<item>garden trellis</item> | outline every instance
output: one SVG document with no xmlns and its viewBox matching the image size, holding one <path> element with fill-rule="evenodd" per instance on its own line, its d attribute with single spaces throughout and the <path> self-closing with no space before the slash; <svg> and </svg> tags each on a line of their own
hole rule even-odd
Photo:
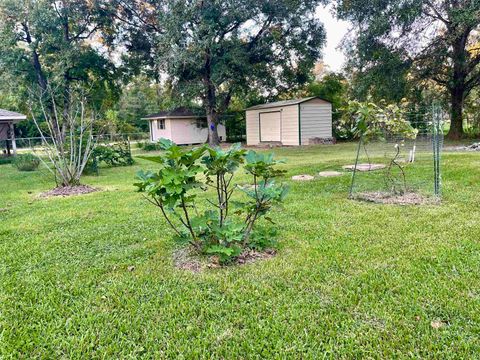
<svg viewBox="0 0 480 360">
<path fill-rule="evenodd" d="M 384 131 L 376 138 L 368 140 L 361 136 L 358 144 L 354 164 L 344 167 L 352 171 L 352 178 L 350 188 L 350 198 L 382 202 L 386 199 L 393 198 L 406 198 L 406 202 L 417 202 L 421 199 L 438 199 L 441 195 L 441 156 L 443 145 L 443 127 L 445 116 L 440 106 L 435 104 L 430 111 L 418 114 L 409 112 L 405 114 L 411 125 L 416 131 L 416 135 L 412 137 L 392 134 Z"/>
</svg>

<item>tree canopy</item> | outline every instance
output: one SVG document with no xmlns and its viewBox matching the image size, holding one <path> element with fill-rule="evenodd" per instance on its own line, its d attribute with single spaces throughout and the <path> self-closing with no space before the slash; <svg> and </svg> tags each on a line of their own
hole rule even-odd
<svg viewBox="0 0 480 360">
<path fill-rule="evenodd" d="M 448 96 L 450 105 L 451 119 L 450 138 L 458 138 L 463 136 L 463 108 L 465 99 L 480 82 L 480 52 L 478 46 L 478 31 L 480 23 L 480 2 L 468 0 L 410 0 L 406 1 L 388 0 L 380 1 L 338 0 L 337 11 L 339 17 L 351 21 L 358 29 L 350 44 L 352 48 L 351 59 L 357 72 L 363 79 L 363 84 L 376 84 L 376 91 L 385 87 L 390 88 L 389 94 L 400 96 L 406 85 L 407 80 L 423 81 L 428 80 L 438 84 Z"/>
<path fill-rule="evenodd" d="M 132 39 L 139 35 L 139 26 L 146 30 L 142 33 L 150 55 L 144 59 L 150 68 L 154 67 L 168 75 L 176 92 L 198 99 L 204 107 L 209 123 L 209 138 L 211 143 L 218 143 L 217 126 L 219 116 L 227 110 L 233 96 L 245 94 L 252 88 L 262 92 L 279 92 L 283 89 L 305 83 L 316 60 L 320 57 L 325 38 L 325 32 L 320 21 L 314 17 L 314 12 L 320 0 L 298 0 L 254 1 L 236 0 L 220 1 L 216 0 L 194 1 L 165 0 L 161 2 L 161 11 L 155 12 L 155 5 L 146 8 L 134 2 L 121 1 L 131 32 L 129 44 L 133 44 Z M 134 52 L 134 60 L 142 57 Z M 152 46 L 157 51 L 150 51 Z"/>
</svg>

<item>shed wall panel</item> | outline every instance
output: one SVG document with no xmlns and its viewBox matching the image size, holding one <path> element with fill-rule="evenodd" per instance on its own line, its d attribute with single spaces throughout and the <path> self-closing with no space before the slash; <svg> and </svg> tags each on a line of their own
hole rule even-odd
<svg viewBox="0 0 480 360">
<path fill-rule="evenodd" d="M 319 99 L 316 99 L 300 105 L 301 113 L 301 133 L 302 145 L 308 145 L 309 138 L 316 138 L 314 137 L 325 138 L 332 137 L 332 109 L 331 104 Z"/>
</svg>

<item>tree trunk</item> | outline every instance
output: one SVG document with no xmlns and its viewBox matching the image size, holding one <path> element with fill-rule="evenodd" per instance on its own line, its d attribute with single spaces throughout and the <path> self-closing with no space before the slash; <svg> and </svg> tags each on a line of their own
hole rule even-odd
<svg viewBox="0 0 480 360">
<path fill-rule="evenodd" d="M 207 111 L 208 136 L 208 141 L 209 145 L 214 146 L 218 146 L 220 143 L 217 128 L 218 122 L 218 118 L 216 113 L 214 109 L 210 107 Z"/>
<path fill-rule="evenodd" d="M 450 129 L 447 135 L 447 138 L 453 140 L 458 140 L 464 137 L 463 122 L 463 117 L 464 95 L 464 91 L 462 86 L 457 86 L 450 90 L 451 104 L 451 113 L 450 111 L 451 118 L 451 122 Z"/>
<path fill-rule="evenodd" d="M 451 126 L 447 136 L 448 139 L 455 140 L 462 138 L 464 134 L 463 127 L 463 113 L 464 99 L 467 92 L 466 81 L 468 74 L 468 70 L 467 61 L 468 55 L 466 51 L 466 47 L 468 36 L 470 31 L 466 29 L 461 36 L 454 38 L 452 45 L 453 52 L 452 56 L 453 66 L 453 76 L 448 89 L 450 93 L 451 111 L 450 110 L 451 120 Z"/>
</svg>

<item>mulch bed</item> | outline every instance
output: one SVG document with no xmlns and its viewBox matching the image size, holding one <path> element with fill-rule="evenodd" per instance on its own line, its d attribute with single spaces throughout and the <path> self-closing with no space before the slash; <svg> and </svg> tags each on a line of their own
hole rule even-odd
<svg viewBox="0 0 480 360">
<path fill-rule="evenodd" d="M 199 273 L 206 269 L 220 268 L 225 266 L 251 264 L 257 261 L 271 258 L 276 255 L 276 250 L 272 249 L 267 249 L 263 251 L 259 251 L 248 249 L 246 250 L 240 255 L 231 264 L 222 266 L 219 262 L 217 257 L 214 256 L 202 258 L 197 255 L 189 248 L 181 248 L 174 251 L 173 256 L 173 263 L 176 268 L 194 273 Z"/>
<path fill-rule="evenodd" d="M 397 195 L 389 193 L 383 192 L 368 192 L 366 193 L 360 193 L 355 195 L 353 199 L 357 200 L 371 202 L 381 204 L 413 205 L 420 205 L 437 204 L 438 200 L 415 193 L 411 192 L 401 195 Z"/>
<path fill-rule="evenodd" d="M 77 186 L 58 187 L 48 191 L 41 193 L 39 196 L 44 198 L 61 196 L 62 197 L 86 194 L 98 191 L 98 189 L 92 187 L 87 185 L 79 185 Z"/>
</svg>

